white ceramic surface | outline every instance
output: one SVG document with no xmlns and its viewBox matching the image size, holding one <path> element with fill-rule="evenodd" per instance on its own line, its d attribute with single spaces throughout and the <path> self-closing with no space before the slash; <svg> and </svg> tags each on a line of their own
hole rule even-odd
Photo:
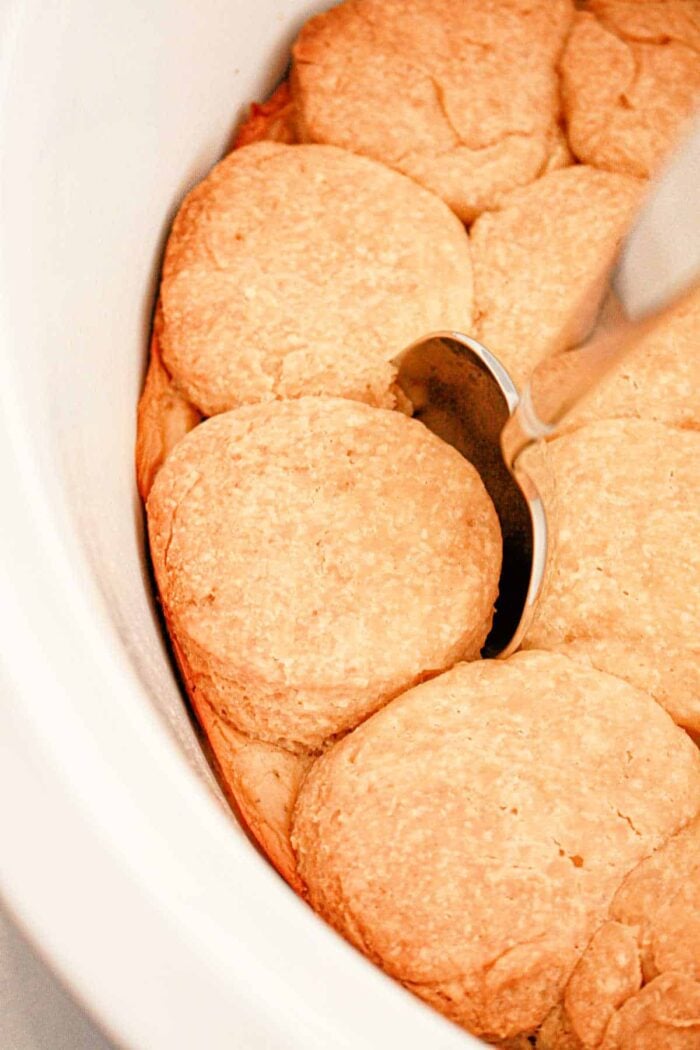
<svg viewBox="0 0 700 1050">
<path fill-rule="evenodd" d="M 15 0 L 0 0 L 0 639 L 0 887 L 10 908 L 44 956 L 119 1043 L 140 1050 L 229 1050 L 385 1050 L 456 1050 L 478 1045 L 394 985 L 325 927 L 283 884 L 251 847 L 225 808 L 205 762 L 173 679 L 154 612 L 142 551 L 142 523 L 133 478 L 135 407 L 142 377 L 155 277 L 167 225 L 182 194 L 219 157 L 244 102 L 267 93 L 283 70 L 290 38 L 313 5 L 305 0 Z"/>
<path fill-rule="evenodd" d="M 119 1042 L 139 1050 L 222 1048 L 463 1048 L 473 1042 L 385 978 L 322 924 L 279 880 L 245 839 L 220 801 L 175 685 L 154 614 L 142 553 L 141 517 L 132 478 L 135 407 L 142 376 L 155 276 L 168 222 L 181 195 L 221 153 L 243 103 L 266 92 L 283 70 L 290 37 L 312 5 L 301 0 L 130 0 L 96 4 L 87 0 L 3 0 L 0 9 L 0 487 L 2 501 L 0 701 L 0 883 L 8 905 L 44 955 Z"/>
</svg>

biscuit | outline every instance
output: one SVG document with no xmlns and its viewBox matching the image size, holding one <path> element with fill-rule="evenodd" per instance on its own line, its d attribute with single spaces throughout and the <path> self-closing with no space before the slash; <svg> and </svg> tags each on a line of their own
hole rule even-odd
<svg viewBox="0 0 700 1050">
<path fill-rule="evenodd" d="M 468 238 L 461 224 L 443 203 L 413 182 L 367 159 L 328 146 L 292 146 L 263 141 L 232 152 L 189 194 L 175 220 L 166 251 L 161 288 L 163 323 L 161 338 L 163 361 L 181 390 L 207 416 L 248 403 L 313 394 L 334 394 L 386 407 L 396 406 L 394 356 L 409 343 L 438 328 L 470 329 L 472 316 L 472 278 Z"/>
<path fill-rule="evenodd" d="M 570 145 L 578 158 L 587 164 L 640 177 L 650 177 L 674 144 L 685 118 L 689 116 L 700 94 L 700 21 L 696 0 L 591 0 L 585 11 L 578 12 L 561 62 L 562 98 Z"/>
<path fill-rule="evenodd" d="M 178 640 L 166 609 L 165 617 L 174 655 L 188 695 L 210 752 L 210 759 L 225 795 L 241 825 L 284 879 L 298 892 L 302 887 L 296 872 L 296 862 L 290 842 L 292 808 L 301 782 L 313 759 L 310 754 L 292 753 L 239 732 L 221 718 L 210 704 Z"/>
<path fill-rule="evenodd" d="M 551 513 L 555 548 L 547 585 L 524 643 L 526 648 L 557 649 L 644 688 L 661 703 L 678 723 L 696 731 L 700 728 L 700 554 L 700 434 L 633 418 L 596 422 L 553 440 L 547 448 L 548 467 L 553 477 L 556 501 Z"/>
<path fill-rule="evenodd" d="M 146 501 L 156 475 L 166 458 L 181 438 L 198 424 L 202 417 L 195 407 L 189 403 L 176 387 L 162 362 L 159 344 L 159 310 L 157 309 L 151 338 L 149 364 L 137 411 L 136 464 L 137 487 L 142 500 Z"/>
<path fill-rule="evenodd" d="M 497 210 L 484 213 L 470 231 L 476 312 L 474 334 L 502 361 L 517 383 L 525 380 L 541 357 L 574 346 L 586 335 L 595 321 L 619 244 L 634 215 L 643 184 L 638 180 L 579 165 L 552 172 L 503 198 Z"/>
<path fill-rule="evenodd" d="M 555 170 L 570 166 L 576 163 L 576 159 L 571 150 L 564 130 L 560 125 L 556 125 L 551 128 L 547 161 L 541 173 L 543 175 Z"/>
<path fill-rule="evenodd" d="M 568 429 L 599 419 L 636 417 L 688 429 L 700 429 L 700 407 L 698 403 L 700 383 L 700 293 L 700 287 L 675 308 L 671 316 L 658 323 L 589 397 L 571 413 L 566 422 Z M 573 362 L 580 351 L 573 351 L 570 356 Z"/>
<path fill-rule="evenodd" d="M 292 841 L 311 904 L 336 928 L 391 975 L 473 1033 L 495 1039 L 533 1032 L 561 997 L 566 982 L 592 934 L 606 918 L 610 902 L 627 873 L 697 814 L 700 807 L 700 752 L 651 697 L 612 677 L 553 654 L 530 652 L 502 661 L 483 661 L 460 666 L 402 695 L 316 761 L 301 787 L 292 817 Z"/>
<path fill-rule="evenodd" d="M 596 931 L 570 977 L 561 1003 L 546 1020 L 537 1043 L 539 1050 L 569 1050 L 570 1046 L 611 1050 L 658 1050 L 663 1047 L 695 1050 L 700 1044 L 700 822 L 697 818 L 628 874 L 613 900 L 607 921 Z"/>
<path fill-rule="evenodd" d="M 248 114 L 236 131 L 231 148 L 236 149 L 261 141 L 272 141 L 289 144 L 293 144 L 297 142 L 295 119 L 295 109 L 288 80 L 284 80 L 264 103 L 253 103 Z"/>
<path fill-rule="evenodd" d="M 533 180 L 545 169 L 560 111 L 556 67 L 574 11 L 568 0 L 349 0 L 309 20 L 293 46 L 292 89 L 297 111 L 298 132 L 302 140 L 334 144 L 378 160 L 411 177 L 441 197 L 467 223 L 493 204 L 503 192 Z"/>
<path fill-rule="evenodd" d="M 346 732 L 403 689 L 464 659 L 476 659 L 489 630 L 500 570 L 501 540 L 495 511 L 478 475 L 466 460 L 416 421 L 401 414 L 342 399 L 308 398 L 243 408 L 206 421 L 179 443 L 158 474 L 147 504 L 152 557 L 165 613 L 200 694 L 221 718 L 243 734 L 298 752 L 322 748 L 329 737 Z"/>
</svg>

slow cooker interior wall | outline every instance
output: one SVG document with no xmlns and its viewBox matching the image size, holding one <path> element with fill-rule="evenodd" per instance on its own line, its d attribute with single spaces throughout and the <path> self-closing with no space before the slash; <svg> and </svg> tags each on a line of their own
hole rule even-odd
<svg viewBox="0 0 700 1050">
<path fill-rule="evenodd" d="M 29 355 L 41 348 L 36 360 L 17 363 L 17 392 L 28 416 L 50 421 L 41 428 L 40 462 L 58 514 L 69 520 L 65 535 L 77 540 L 75 573 L 89 572 L 98 588 L 117 644 L 125 649 L 152 702 L 166 720 L 192 765 L 215 787 L 177 688 L 154 606 L 143 548 L 142 513 L 135 489 L 133 461 L 136 404 L 142 381 L 158 270 L 165 237 L 174 212 L 183 195 L 221 155 L 247 102 L 265 96 L 282 76 L 297 26 L 318 6 L 301 0 L 258 0 L 250 5 L 212 0 L 140 4 L 96 5 L 84 2 L 15 11 L 17 46 L 28 51 L 14 56 L 13 68 L 27 70 L 29 75 L 7 86 L 14 104 L 4 110 L 5 140 L 26 143 L 26 149 L 4 159 L 3 192 L 7 200 L 25 201 L 27 178 L 32 180 L 31 207 L 9 208 L 8 241 L 24 246 L 6 274 L 18 291 L 8 297 Z M 30 70 L 38 68 L 56 87 L 47 110 L 45 91 L 35 90 Z M 42 309 L 28 312 L 22 289 L 34 285 Z M 61 56 L 79 55 L 68 67 Z"/>
</svg>

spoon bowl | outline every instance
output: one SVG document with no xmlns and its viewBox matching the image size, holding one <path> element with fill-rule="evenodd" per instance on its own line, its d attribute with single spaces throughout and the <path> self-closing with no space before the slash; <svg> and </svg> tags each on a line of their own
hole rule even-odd
<svg viewBox="0 0 700 1050">
<path fill-rule="evenodd" d="M 503 560 L 493 624 L 483 651 L 486 657 L 506 657 L 517 649 L 530 623 L 544 579 L 547 547 L 547 523 L 542 500 L 533 481 L 519 465 L 508 463 L 501 452 L 501 434 L 520 403 L 518 391 L 505 368 L 487 348 L 469 336 L 456 332 L 440 332 L 407 347 L 394 361 L 398 368 L 397 382 L 413 405 L 415 417 L 469 460 L 478 471 L 495 507 L 500 522 L 503 542 Z"/>
<path fill-rule="evenodd" d="M 486 347 L 467 335 L 452 331 L 434 333 L 408 347 L 394 361 L 398 368 L 397 382 L 414 406 L 414 416 L 463 455 L 477 468 L 498 514 L 503 542 L 503 563 L 493 624 L 482 655 L 503 658 L 516 651 L 529 627 L 545 580 L 548 555 L 548 532 L 544 504 L 536 486 L 522 466 L 521 454 L 536 441 L 555 435 L 568 414 L 644 338 L 666 321 L 688 296 L 696 293 L 700 268 L 700 196 L 687 192 L 700 178 L 700 115 L 696 116 L 683 143 L 649 189 L 632 226 L 621 245 L 611 283 L 622 293 L 621 309 L 602 311 L 590 340 L 574 350 L 543 358 L 520 393 L 504 367 Z M 684 236 L 680 264 L 666 273 L 666 282 L 647 282 L 646 294 L 625 303 L 630 277 L 648 265 L 654 246 L 655 212 L 663 208 L 674 221 L 669 227 L 669 244 Z M 591 289 L 581 289 L 581 316 L 591 315 L 590 296 L 598 296 L 596 281 Z"/>
</svg>

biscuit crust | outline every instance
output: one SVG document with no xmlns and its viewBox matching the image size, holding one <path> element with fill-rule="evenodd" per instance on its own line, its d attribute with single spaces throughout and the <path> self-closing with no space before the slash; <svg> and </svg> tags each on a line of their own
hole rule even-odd
<svg viewBox="0 0 700 1050">
<path fill-rule="evenodd" d="M 520 653 L 506 661 L 484 661 L 460 666 L 400 696 L 317 761 L 303 783 L 294 809 L 292 837 L 300 874 L 315 909 L 390 974 L 473 1033 L 493 1038 L 507 1038 L 535 1030 L 561 996 L 572 970 L 628 872 L 697 814 L 700 803 L 700 752 L 650 697 L 616 679 L 551 653 Z"/>
<path fill-rule="evenodd" d="M 276 89 L 268 99 L 261 103 L 253 103 L 247 116 L 238 128 L 234 137 L 231 148 L 236 149 L 261 141 L 271 141 L 292 144 L 297 143 L 295 116 L 295 109 L 288 80 L 284 80 Z"/>
<path fill-rule="evenodd" d="M 597 420 L 616 418 L 637 418 L 650 420 L 685 429 L 700 430 L 700 405 L 698 401 L 700 386 L 700 292 L 700 288 L 683 300 L 668 319 L 658 323 L 648 335 L 640 342 L 592 395 L 572 412 L 566 426 L 572 428 Z"/>
<path fill-rule="evenodd" d="M 596 931 L 568 981 L 563 1000 L 547 1020 L 537 1043 L 539 1050 L 569 1050 L 570 1045 L 581 1049 L 630 1050 L 670 1047 L 693 1050 L 700 1044 L 700 822 L 697 818 L 628 874 L 614 898 L 607 921 Z"/>
<path fill-rule="evenodd" d="M 249 403 L 314 394 L 338 395 L 385 407 L 397 405 L 392 357 L 412 341 L 441 327 L 469 331 L 472 318 L 472 277 L 468 238 L 460 223 L 442 202 L 409 180 L 369 160 L 329 146 L 295 146 L 263 141 L 232 152 L 187 196 L 175 220 L 166 251 L 161 288 L 163 315 L 161 345 L 164 363 L 182 391 L 207 416 Z"/>
<path fill-rule="evenodd" d="M 462 456 L 409 417 L 341 399 L 307 398 L 244 408 L 206 421 L 177 446 L 158 475 L 148 502 L 149 532 L 155 572 L 167 618 L 202 695 L 221 718 L 242 733 L 297 752 L 322 748 L 329 737 L 346 732 L 406 687 L 463 659 L 476 659 L 489 630 L 500 570 L 501 544 L 497 515 L 478 475 Z"/>
<path fill-rule="evenodd" d="M 514 191 L 503 198 L 498 208 L 482 215 L 473 226 L 470 233 L 474 271 L 476 311 L 474 334 L 502 360 L 517 383 L 525 380 L 542 357 L 570 348 L 584 338 L 593 326 L 606 290 L 617 249 L 637 208 L 644 184 L 638 180 L 580 165 L 549 173 L 523 189 Z"/>
<path fill-rule="evenodd" d="M 700 489 L 700 434 L 635 419 L 618 419 L 593 423 L 554 440 L 547 448 L 548 467 L 553 477 L 556 502 L 552 519 L 555 536 L 553 566 L 549 582 L 524 643 L 526 648 L 557 649 L 616 675 L 650 692 L 678 723 L 696 731 L 700 726 L 700 515 L 697 494 Z"/>
<path fill-rule="evenodd" d="M 159 311 L 157 307 L 151 339 L 148 369 L 137 412 L 136 465 L 137 487 L 142 500 L 146 501 L 156 475 L 165 460 L 180 439 L 200 422 L 202 417 L 198 411 L 179 391 L 162 362 L 159 341 Z"/>
<path fill-rule="evenodd" d="M 690 115 L 700 95 L 700 17 L 696 0 L 590 0 L 584 11 L 578 12 L 561 61 L 562 99 L 570 144 L 578 159 L 595 166 L 640 177 L 650 177 L 674 144 L 686 117 Z"/>
<path fill-rule="evenodd" d="M 292 88 L 297 110 L 298 129 L 301 140 L 334 144 L 373 158 L 408 175 L 444 199 L 465 222 L 470 222 L 484 209 L 492 206 L 503 192 L 533 180 L 546 168 L 559 113 L 556 66 L 574 11 L 568 0 L 371 0 L 349 0 L 307 21 L 293 48 Z"/>
</svg>

